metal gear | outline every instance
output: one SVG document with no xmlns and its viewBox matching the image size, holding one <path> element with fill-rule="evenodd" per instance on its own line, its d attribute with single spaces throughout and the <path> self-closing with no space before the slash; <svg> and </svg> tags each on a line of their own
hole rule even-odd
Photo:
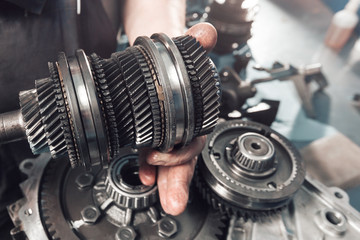
<svg viewBox="0 0 360 240">
<path fill-rule="evenodd" d="M 51 78 L 36 80 L 35 85 L 38 97 L 39 106 L 39 110 L 41 115 L 41 120 L 43 124 L 48 145 L 51 153 L 54 158 L 64 155 L 67 151 L 67 143 L 64 136 L 64 128 L 61 122 L 61 118 L 66 118 L 65 113 L 65 109 L 63 109 L 63 114 L 58 107 L 56 92 L 60 92 L 60 89 L 55 88 L 60 86 L 53 83 L 58 82 L 58 75 L 55 67 L 53 63 L 49 63 L 49 67 L 50 73 Z M 66 131 L 69 132 L 69 129 Z"/>
<path fill-rule="evenodd" d="M 162 222 L 169 219 L 176 224 L 177 229 L 170 239 L 191 239 L 198 240 L 207 239 L 222 240 L 226 239 L 227 229 L 230 220 L 203 203 L 197 192 L 191 188 L 188 207 L 182 215 L 174 217 L 166 215 L 161 209 L 159 203 L 154 202 L 146 207 L 134 209 L 120 207 L 106 191 L 105 183 L 109 170 L 103 170 L 97 173 L 86 172 L 81 168 L 72 169 L 69 164 L 63 164 L 63 159 L 51 159 L 43 156 L 39 159 L 27 159 L 21 166 L 33 164 L 31 170 L 24 168 L 30 179 L 22 186 L 36 182 L 36 186 L 30 185 L 39 191 L 28 195 L 26 201 L 38 203 L 38 208 L 32 207 L 32 216 L 38 216 L 40 224 L 36 224 L 36 232 L 24 232 L 30 240 L 38 239 L 38 236 L 45 236 L 49 239 L 87 239 L 91 238 L 114 239 L 119 229 L 124 227 L 134 229 L 139 239 L 169 239 L 159 233 L 159 227 Z M 118 160 L 115 160 L 114 167 L 127 162 L 137 162 L 136 155 L 130 152 L 124 151 Z M 87 208 L 99 213 L 94 215 L 90 214 L 85 218 L 84 213 Z M 23 229 L 31 229 L 32 222 L 23 221 Z M 134 177 L 126 174 L 122 176 L 133 183 Z M 89 180 L 77 180 L 86 175 Z M 130 175 L 137 172 L 129 171 Z M 18 204 L 25 204 L 21 200 Z M 80 182 L 83 184 L 80 189 Z"/>
<path fill-rule="evenodd" d="M 104 76 L 110 76 L 107 78 L 111 78 L 109 73 L 105 71 L 111 63 L 108 61 L 106 61 L 100 58 L 97 54 L 93 53 L 90 57 L 90 61 L 92 62 L 92 72 L 97 91 L 99 93 L 101 100 L 102 111 L 104 115 L 103 117 L 106 125 L 106 129 L 108 138 L 108 144 L 110 147 L 110 154 L 112 158 L 118 157 L 119 153 L 120 143 L 120 139 L 123 139 L 119 135 L 115 113 L 113 101 L 111 95 L 112 91 L 110 91 L 108 81 Z M 121 77 L 121 74 L 117 74 L 118 77 Z M 121 83 L 123 81 L 117 81 Z"/>
<path fill-rule="evenodd" d="M 204 198 L 216 209 L 218 209 L 229 216 L 243 217 L 245 220 L 250 219 L 255 221 L 260 218 L 274 214 L 286 205 L 303 183 L 305 176 L 305 168 L 299 154 L 289 141 L 274 131 L 264 125 L 252 122 L 236 120 L 221 123 L 208 138 L 207 145 L 201 155 L 197 172 L 195 178 L 196 184 Z"/>
<path fill-rule="evenodd" d="M 31 149 L 34 154 L 38 154 L 42 152 L 47 150 L 48 147 L 46 143 L 46 139 L 45 134 L 44 127 L 41 123 L 40 109 L 37 98 L 37 94 L 35 90 L 29 90 L 27 91 L 23 91 L 19 93 L 20 106 L 26 132 L 29 144 Z"/>
<path fill-rule="evenodd" d="M 124 79 L 129 102 L 124 104 L 130 107 L 131 112 L 127 115 L 133 119 L 130 125 L 133 130 L 133 139 L 130 145 L 136 145 L 140 147 L 154 144 L 153 139 L 154 132 L 153 119 L 153 114 L 159 113 L 151 110 L 157 107 L 151 105 L 155 103 L 153 99 L 157 97 L 151 76 L 145 59 L 141 52 L 136 48 L 132 48 L 120 53 L 114 53 L 111 58 L 115 59 L 120 67 Z M 115 106 L 120 111 L 123 106 Z"/>
<path fill-rule="evenodd" d="M 210 133 L 213 129 L 218 119 L 219 113 L 220 98 L 219 89 L 219 78 L 215 66 L 212 62 L 209 57 L 206 56 L 206 52 L 197 40 L 190 36 L 183 36 L 181 37 L 174 38 L 175 43 L 179 49 L 185 63 L 189 75 L 193 93 L 196 119 L 195 126 L 194 135 L 201 135 Z"/>
<path fill-rule="evenodd" d="M 115 53 L 108 59 L 103 59 L 94 54 L 88 58 L 82 50 L 77 50 L 72 58 L 60 53 L 57 63 L 49 63 L 50 78 L 37 80 L 35 85 L 37 93 L 28 109 L 38 109 L 41 115 L 32 121 L 32 125 L 42 129 L 36 137 L 45 138 L 53 158 L 68 155 L 72 167 L 83 165 L 88 170 L 99 165 L 106 168 L 119 154 L 120 148 L 130 146 L 135 148 L 146 147 L 157 148 L 162 151 L 169 151 L 175 146 L 180 147 L 190 144 L 195 137 L 209 133 L 215 126 L 219 113 L 219 80 L 214 66 L 205 51 L 195 39 L 189 36 L 177 38 L 173 40 L 164 34 L 154 34 L 151 38 L 139 37 L 132 46 L 121 52 Z M 15 121 L 16 131 L 12 131 L 13 140 L 25 138 L 23 121 L 18 120 L 14 114 L 4 114 L 5 121 Z M 35 138 L 29 132 L 28 136 L 31 146 Z M 3 139 L 9 140 L 6 131 L 2 131 Z M 34 152 L 39 151 L 33 147 Z"/>
</svg>

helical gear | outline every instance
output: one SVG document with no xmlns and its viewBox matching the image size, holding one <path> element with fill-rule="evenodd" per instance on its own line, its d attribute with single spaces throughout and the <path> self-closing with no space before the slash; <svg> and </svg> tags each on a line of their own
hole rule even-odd
<svg viewBox="0 0 360 240">
<path fill-rule="evenodd" d="M 47 147 L 44 127 L 41 121 L 40 108 L 38 102 L 36 90 L 32 90 L 24 91 L 20 92 L 19 96 L 21 112 L 25 125 L 26 133 L 28 137 L 28 141 L 31 149 L 34 154 L 38 154 L 42 152 L 47 150 L 48 146 Z"/>
<path fill-rule="evenodd" d="M 197 40 L 190 36 L 179 37 L 172 40 L 163 34 L 154 34 L 151 39 L 146 37 L 141 37 L 137 39 L 134 45 L 121 52 L 113 53 L 110 59 L 103 59 L 95 54 L 87 57 L 82 50 L 77 50 L 74 57 L 66 57 L 64 53 L 59 53 L 59 60 L 55 63 L 49 63 L 50 77 L 36 81 L 36 90 L 31 90 L 37 94 L 26 109 L 35 109 L 39 112 L 33 125 L 40 129 L 36 137 L 41 137 L 41 141 L 35 143 L 33 129 L 28 122 L 25 126 L 30 144 L 37 146 L 33 148 L 34 154 L 49 147 L 52 157 L 68 156 L 72 166 L 84 165 L 87 169 L 99 165 L 106 167 L 110 164 L 110 160 L 118 156 L 120 148 L 130 146 L 135 148 L 146 147 L 157 148 L 163 151 L 170 151 L 175 145 L 182 146 L 187 145 L 196 137 L 211 132 L 217 122 L 219 111 L 219 80 L 215 67 Z"/>
<path fill-rule="evenodd" d="M 211 133 L 214 124 L 218 118 L 220 101 L 219 96 L 219 78 L 214 65 L 208 57 L 207 58 L 203 47 L 196 40 L 190 36 L 182 36 L 174 39 L 174 41 L 181 53 L 183 58 L 189 75 L 193 93 L 196 119 L 195 128 L 195 134 L 199 134 L 201 135 Z"/>
</svg>

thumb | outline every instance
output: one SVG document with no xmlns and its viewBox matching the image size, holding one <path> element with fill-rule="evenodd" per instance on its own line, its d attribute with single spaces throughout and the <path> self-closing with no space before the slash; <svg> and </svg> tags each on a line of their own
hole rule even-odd
<svg viewBox="0 0 360 240">
<path fill-rule="evenodd" d="M 206 51 L 211 51 L 211 50 L 215 45 L 217 41 L 217 32 L 214 26 L 209 23 L 198 23 L 186 31 L 185 35 L 189 35 L 195 38 L 203 47 Z"/>
</svg>

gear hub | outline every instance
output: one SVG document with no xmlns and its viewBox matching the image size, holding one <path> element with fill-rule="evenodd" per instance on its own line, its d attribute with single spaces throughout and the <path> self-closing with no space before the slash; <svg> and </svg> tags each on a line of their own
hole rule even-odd
<svg viewBox="0 0 360 240">
<path fill-rule="evenodd" d="M 299 154 L 289 141 L 274 131 L 264 125 L 252 122 L 235 120 L 222 123 L 218 125 L 212 134 L 208 137 L 207 146 L 202 152 L 196 176 L 196 183 L 205 198 L 213 207 L 230 216 L 236 215 L 245 219 L 257 220 L 257 218 L 273 214 L 286 205 L 303 183 L 305 176 L 305 168 Z"/>
</svg>

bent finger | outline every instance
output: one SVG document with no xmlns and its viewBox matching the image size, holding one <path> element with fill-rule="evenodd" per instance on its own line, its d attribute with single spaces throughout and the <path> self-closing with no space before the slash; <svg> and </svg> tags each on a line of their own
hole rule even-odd
<svg viewBox="0 0 360 240">
<path fill-rule="evenodd" d="M 148 164 L 146 161 L 146 157 L 148 153 L 151 150 L 145 149 L 144 150 L 140 150 L 139 155 L 139 177 L 141 181 L 144 185 L 150 186 L 155 184 L 156 178 L 156 167 Z"/>
<path fill-rule="evenodd" d="M 179 165 L 185 163 L 189 161 L 198 155 L 199 155 L 203 148 L 205 144 L 206 140 L 206 136 L 202 136 L 194 139 L 189 145 L 179 149 L 175 149 L 170 152 L 166 153 L 163 153 L 155 150 L 148 153 L 147 158 L 148 165 L 149 164 L 153 165 L 172 166 Z"/>
</svg>

